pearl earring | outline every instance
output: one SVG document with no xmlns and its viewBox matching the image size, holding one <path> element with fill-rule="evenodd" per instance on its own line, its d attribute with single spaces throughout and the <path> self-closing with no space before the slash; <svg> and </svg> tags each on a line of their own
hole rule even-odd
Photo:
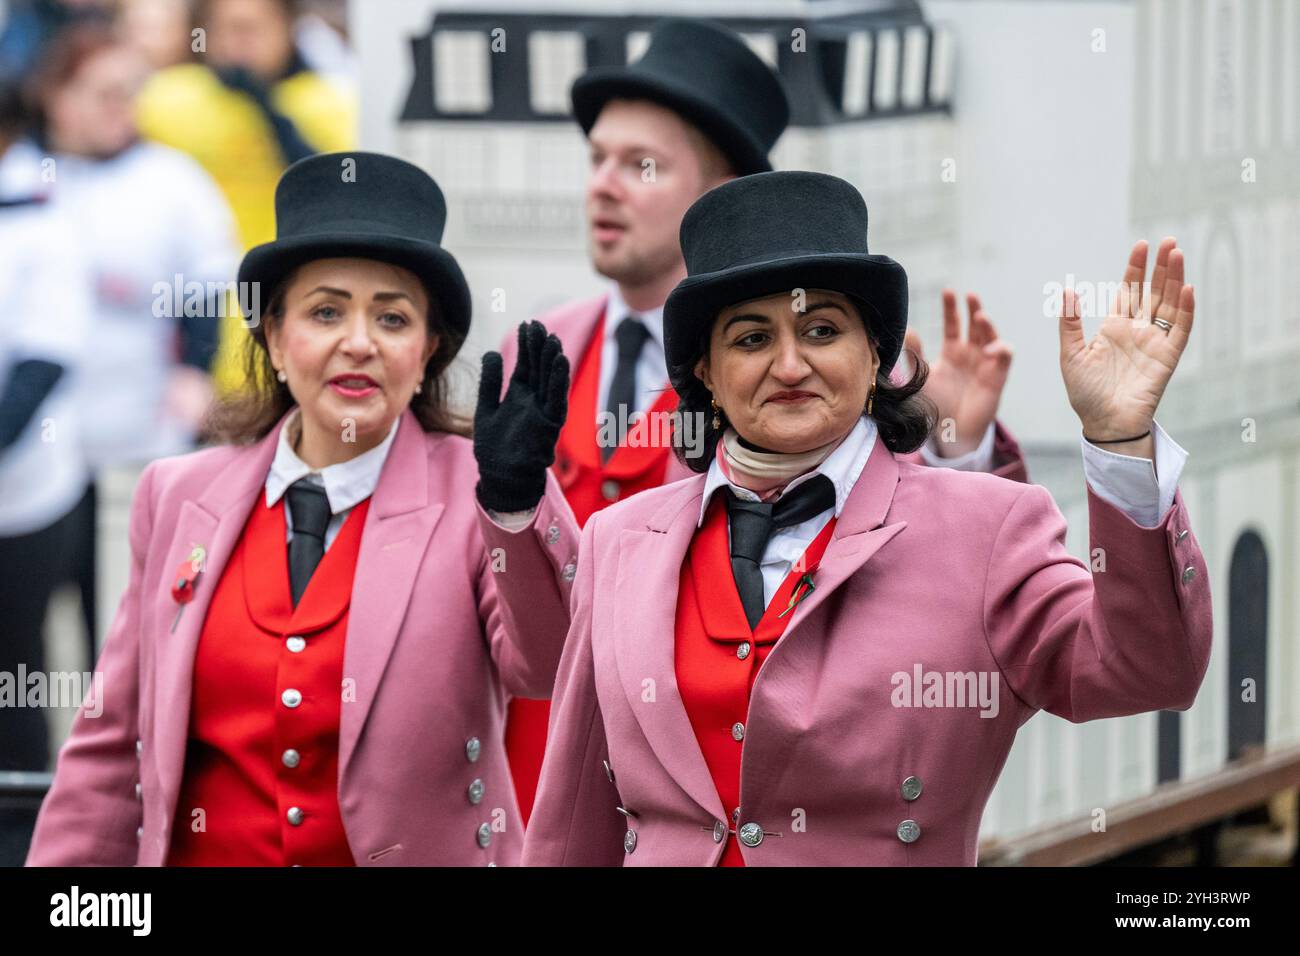
<svg viewBox="0 0 1300 956">
<path fill-rule="evenodd" d="M 278 369 L 276 375 L 278 381 L 282 383 L 287 382 L 287 373 L 282 369 Z"/>
<path fill-rule="evenodd" d="M 418 382 L 414 390 L 417 395 L 422 392 L 422 384 Z"/>
</svg>

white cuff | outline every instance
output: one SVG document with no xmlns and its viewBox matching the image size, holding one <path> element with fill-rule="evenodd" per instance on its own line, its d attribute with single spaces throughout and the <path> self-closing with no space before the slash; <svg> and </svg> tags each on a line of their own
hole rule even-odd
<svg viewBox="0 0 1300 956">
<path fill-rule="evenodd" d="M 1173 503 L 1178 481 L 1187 458 L 1187 452 L 1170 437 L 1157 422 L 1153 422 L 1155 460 L 1117 454 L 1080 438 L 1085 476 L 1090 487 L 1097 496 L 1124 512 L 1140 526 L 1150 528 L 1158 526 Z"/>
<path fill-rule="evenodd" d="M 990 424 L 978 447 L 973 451 L 956 457 L 944 457 L 938 454 L 936 440 L 932 434 L 920 448 L 920 454 L 927 465 L 938 467 L 946 467 L 964 471 L 991 472 L 994 460 L 995 424 Z"/>
<path fill-rule="evenodd" d="M 523 511 L 499 513 L 489 509 L 485 509 L 489 517 L 494 523 L 508 531 L 518 531 L 532 523 L 536 511 L 536 507 Z"/>
</svg>

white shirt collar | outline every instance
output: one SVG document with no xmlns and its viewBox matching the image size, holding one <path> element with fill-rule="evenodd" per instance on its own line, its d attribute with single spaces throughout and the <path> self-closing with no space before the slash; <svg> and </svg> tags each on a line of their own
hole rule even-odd
<svg viewBox="0 0 1300 956">
<path fill-rule="evenodd" d="M 289 437 L 301 410 L 295 406 L 281 429 L 275 455 L 265 485 L 267 507 L 272 507 L 295 481 L 308 476 L 324 486 L 332 514 L 340 514 L 364 500 L 373 493 L 401 419 L 397 418 L 380 444 L 350 460 L 327 466 L 317 472 L 310 468 L 294 451 Z"/>
<path fill-rule="evenodd" d="M 633 310 L 623 299 L 617 283 L 611 283 L 606 306 L 603 338 L 607 341 L 613 342 L 617 327 L 624 317 L 635 314 L 640 317 L 661 351 L 664 352 L 663 323 L 663 304 L 653 310 L 643 311 Z"/>
<path fill-rule="evenodd" d="M 877 435 L 877 429 L 872 419 L 863 414 L 849 434 L 816 469 L 789 481 L 787 491 L 818 474 L 826 475 L 835 486 L 836 498 L 834 512 L 836 518 L 840 515 L 851 491 L 872 452 Z M 697 527 L 702 526 L 711 497 L 716 490 L 724 486 L 730 486 L 741 499 L 760 500 L 757 495 L 728 481 L 722 472 L 718 459 L 722 452 L 720 443 L 718 453 L 710 464 L 706 479 Z"/>
</svg>

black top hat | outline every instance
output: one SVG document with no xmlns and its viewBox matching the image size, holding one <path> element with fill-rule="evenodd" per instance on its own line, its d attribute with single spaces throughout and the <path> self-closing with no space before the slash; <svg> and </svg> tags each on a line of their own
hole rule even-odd
<svg viewBox="0 0 1300 956">
<path fill-rule="evenodd" d="M 248 250 L 241 263 L 238 276 L 241 286 L 255 281 L 266 295 L 295 268 L 316 259 L 339 257 L 369 258 L 405 267 L 420 277 L 429 295 L 438 301 L 445 324 L 464 335 L 468 332 L 471 314 L 470 290 L 455 258 L 440 245 L 446 218 L 446 203 L 439 187 L 427 173 L 409 162 L 377 153 L 351 152 L 314 155 L 294 163 L 280 177 L 275 196 L 277 239 Z"/>
<path fill-rule="evenodd" d="M 680 239 L 688 273 L 666 300 L 663 319 L 666 355 L 675 388 L 681 391 L 689 383 L 701 336 L 707 337 L 721 308 L 797 288 L 836 291 L 855 299 L 867 328 L 877 341 L 882 371 L 889 372 L 901 351 L 907 321 L 908 281 L 903 266 L 886 256 L 867 253 L 867 210 L 862 197 L 849 182 L 823 173 L 782 170 L 734 179 L 707 192 L 688 209 L 681 226 Z"/>
<path fill-rule="evenodd" d="M 647 99 L 671 109 L 705 133 L 729 158 L 738 176 L 772 169 L 768 153 L 789 122 L 789 105 L 779 78 L 735 33 L 715 22 L 695 19 L 673 18 L 659 21 L 652 30 L 648 47 L 640 59 L 626 66 L 593 68 L 576 79 L 571 91 L 574 114 L 585 133 L 589 133 L 604 105 L 612 98 Z"/>
</svg>

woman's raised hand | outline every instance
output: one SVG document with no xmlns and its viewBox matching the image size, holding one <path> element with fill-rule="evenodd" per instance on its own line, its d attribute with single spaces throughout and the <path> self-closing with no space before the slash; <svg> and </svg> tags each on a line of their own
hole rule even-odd
<svg viewBox="0 0 1300 956">
<path fill-rule="evenodd" d="M 554 460 L 554 449 L 567 414 L 569 365 L 556 335 L 548 334 L 540 321 L 521 323 L 518 334 L 518 358 L 505 395 L 502 399 L 503 360 L 499 352 L 489 351 L 483 357 L 473 439 L 480 477 L 476 492 L 482 507 L 499 513 L 525 511 L 537 505 L 545 491 L 546 470 Z"/>
<path fill-rule="evenodd" d="M 967 293 L 966 300 L 969 316 L 967 337 L 963 340 L 956 292 L 945 288 L 942 293 L 943 311 L 943 342 L 939 357 L 929 364 L 929 375 L 921 393 L 935 403 L 938 412 L 939 432 L 945 432 L 945 422 L 951 420 L 954 432 L 952 442 L 938 442 L 939 453 L 948 458 L 973 451 L 978 447 L 990 424 L 994 422 L 1013 356 L 1013 348 L 998 333 L 976 294 Z M 924 359 L 920 337 L 913 329 L 905 335 L 905 347 Z"/>
<path fill-rule="evenodd" d="M 1060 365 L 1069 400 L 1082 424 L 1085 438 L 1107 442 L 1139 436 L 1151 429 L 1159 402 L 1187 344 L 1194 318 L 1194 288 L 1184 283 L 1184 257 L 1173 238 L 1166 238 L 1160 244 L 1149 289 L 1144 287 L 1148 250 L 1146 241 L 1137 241 L 1131 252 L 1123 283 L 1107 318 L 1090 341 L 1085 340 L 1075 291 L 1065 289 L 1060 319 Z"/>
</svg>

